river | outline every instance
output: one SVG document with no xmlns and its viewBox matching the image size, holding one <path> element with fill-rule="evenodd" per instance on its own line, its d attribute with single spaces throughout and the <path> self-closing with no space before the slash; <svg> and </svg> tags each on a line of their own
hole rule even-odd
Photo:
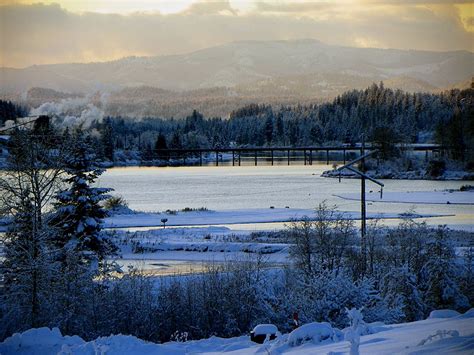
<svg viewBox="0 0 474 355">
<path fill-rule="evenodd" d="M 331 167 L 321 163 L 311 165 L 279 165 L 271 166 L 260 162 L 259 166 L 246 166 L 234 167 L 229 165 L 216 167 L 211 165 L 199 167 L 130 167 L 109 169 L 99 178 L 98 185 L 102 187 L 110 187 L 115 190 L 112 194 L 121 195 L 128 203 L 131 209 L 143 211 L 151 211 L 178 210 L 186 207 L 195 208 L 205 207 L 211 210 L 262 208 L 282 208 L 288 206 L 292 208 L 314 208 L 324 200 L 330 205 L 337 205 L 338 209 L 345 211 L 360 211 L 360 202 L 341 199 L 333 195 L 360 191 L 360 181 L 353 179 L 334 179 L 321 177 L 320 174 Z M 434 204 L 417 204 L 374 202 L 367 202 L 367 212 L 402 213 L 412 209 L 421 214 L 441 214 L 450 216 L 430 218 L 426 221 L 432 225 L 445 224 L 451 227 L 460 227 L 474 232 L 474 205 Z M 385 185 L 384 192 L 426 191 L 458 189 L 467 181 L 389 180 L 382 180 Z M 233 225 L 231 229 L 278 229 L 282 224 L 269 224 L 267 225 Z M 367 190 L 376 193 L 380 187 L 367 181 Z M 389 224 L 399 223 L 393 221 L 385 221 Z"/>
</svg>

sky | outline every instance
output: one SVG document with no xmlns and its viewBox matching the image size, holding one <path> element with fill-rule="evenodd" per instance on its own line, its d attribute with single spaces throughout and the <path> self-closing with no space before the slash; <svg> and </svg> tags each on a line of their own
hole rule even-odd
<svg viewBox="0 0 474 355">
<path fill-rule="evenodd" d="M 0 66 L 18 68 L 38 64 L 102 61 L 114 60 L 129 56 L 147 56 L 181 54 L 234 41 L 247 40 L 286 40 L 308 38 L 316 39 L 329 44 L 360 47 L 411 49 L 439 51 L 458 50 L 474 51 L 474 2 L 462 0 L 327 0 L 323 1 L 285 0 L 254 1 L 250 0 L 211 1 L 195 0 L 62 0 L 37 2 L 24 0 L 0 0 Z"/>
</svg>

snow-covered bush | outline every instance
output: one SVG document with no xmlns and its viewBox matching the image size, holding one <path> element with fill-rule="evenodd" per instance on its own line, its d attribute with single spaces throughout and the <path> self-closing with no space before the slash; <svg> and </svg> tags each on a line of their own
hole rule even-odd
<svg viewBox="0 0 474 355">
<path fill-rule="evenodd" d="M 413 321 L 423 319 L 425 306 L 421 293 L 418 288 L 416 276 L 409 271 L 407 264 L 399 268 L 395 268 L 387 273 L 382 279 L 380 285 L 381 295 L 390 307 L 400 307 L 403 317 L 397 320 L 403 319 L 409 321 Z"/>
<path fill-rule="evenodd" d="M 49 328 L 43 327 L 41 328 L 33 328 L 21 333 L 16 333 L 4 340 L 0 345 L 0 353 L 5 354 L 14 354 L 19 352 L 35 354 L 36 353 L 42 354 L 51 353 L 55 354 L 60 352 L 61 348 L 71 346 L 76 346 L 84 344 L 84 340 L 77 336 L 63 336 L 58 328 Z"/>
<path fill-rule="evenodd" d="M 271 334 L 275 334 L 278 332 L 278 328 L 275 325 L 271 324 L 260 324 L 256 326 L 255 326 L 253 330 L 251 331 L 256 335 L 262 335 Z"/>
<path fill-rule="evenodd" d="M 315 344 L 332 342 L 334 341 L 338 341 L 339 339 L 338 333 L 332 327 L 329 323 L 325 322 L 320 323 L 316 322 L 306 324 L 292 331 L 289 335 L 287 340 L 289 345 L 293 347 L 298 346 L 302 344 L 307 342 L 311 342 Z"/>
<path fill-rule="evenodd" d="M 427 248 L 429 259 L 424 265 L 421 271 L 421 280 L 425 301 L 431 310 L 438 308 L 453 309 L 467 309 L 469 306 L 469 302 L 466 296 L 462 292 L 457 279 L 461 273 L 461 268 L 456 264 L 454 249 L 452 245 L 445 237 L 445 227 L 439 227 L 433 240 L 428 243 Z"/>
<path fill-rule="evenodd" d="M 437 310 L 431 311 L 429 316 L 428 319 L 441 319 L 452 318 L 457 317 L 461 315 L 459 312 L 452 310 L 446 309 L 442 309 L 444 310 Z"/>
</svg>

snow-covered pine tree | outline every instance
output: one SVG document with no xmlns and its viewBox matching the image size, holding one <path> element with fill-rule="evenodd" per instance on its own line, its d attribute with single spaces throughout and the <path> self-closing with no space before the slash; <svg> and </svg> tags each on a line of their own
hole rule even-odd
<svg viewBox="0 0 474 355">
<path fill-rule="evenodd" d="M 102 171 L 94 165 L 95 154 L 92 152 L 90 143 L 83 133 L 78 130 L 72 135 L 70 148 L 64 159 L 64 163 L 66 175 L 63 182 L 67 187 L 56 194 L 55 212 L 50 224 L 55 232 L 50 244 L 57 271 L 53 285 L 56 296 L 52 301 L 54 312 L 51 322 L 53 326 L 59 326 L 65 334 L 84 334 L 84 329 L 88 329 L 87 325 L 91 312 L 87 307 L 91 303 L 87 300 L 95 290 L 94 279 L 104 268 L 98 267 L 105 265 L 102 260 L 115 249 L 108 240 L 103 239 L 100 233 L 102 220 L 108 214 L 99 203 L 106 198 L 106 194 L 110 189 L 91 187 Z"/>
<path fill-rule="evenodd" d="M 381 291 L 381 295 L 387 304 L 391 307 L 397 307 L 399 304 L 404 315 L 404 321 L 412 322 L 423 319 L 424 313 L 425 305 L 422 299 L 422 295 L 417 286 L 416 276 L 410 271 L 408 265 L 404 265 L 404 266 L 391 270 L 382 278 L 380 287 Z"/>
<path fill-rule="evenodd" d="M 461 274 L 460 286 L 463 293 L 468 299 L 469 305 L 474 305 L 474 287 L 471 286 L 474 285 L 474 247 L 470 247 L 465 250 L 463 257 L 464 261 L 464 265 L 462 275 Z"/>
<path fill-rule="evenodd" d="M 89 261 L 102 260 L 113 251 L 114 247 L 110 241 L 101 237 L 100 232 L 103 218 L 107 216 L 106 210 L 99 203 L 107 198 L 107 194 L 112 189 L 94 187 L 92 186 L 96 180 L 104 171 L 94 164 L 95 155 L 91 148 L 87 138 L 81 131 L 76 131 L 73 136 L 69 153 L 65 158 L 65 171 L 67 175 L 64 181 L 67 187 L 56 194 L 56 212 L 51 224 L 57 231 L 57 236 L 54 241 L 55 246 L 80 253 L 84 259 Z"/>
<path fill-rule="evenodd" d="M 428 244 L 427 248 L 428 260 L 421 270 L 422 284 L 424 299 L 428 307 L 428 311 L 436 309 L 446 309 L 463 310 L 469 307 L 467 298 L 461 291 L 457 280 L 461 274 L 461 270 L 456 263 L 454 249 L 445 234 L 446 226 L 440 226 L 436 232 L 433 240 Z"/>
</svg>

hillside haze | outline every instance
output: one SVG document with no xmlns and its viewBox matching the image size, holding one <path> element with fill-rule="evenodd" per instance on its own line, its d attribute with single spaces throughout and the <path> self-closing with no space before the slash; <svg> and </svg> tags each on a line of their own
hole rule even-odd
<svg viewBox="0 0 474 355">
<path fill-rule="evenodd" d="M 37 65 L 21 69 L 1 68 L 2 88 L 7 91 L 24 91 L 32 87 L 46 87 L 60 91 L 81 92 L 103 88 L 118 88 L 143 85 L 172 90 L 190 90 L 199 88 L 228 87 L 281 77 L 318 74 L 335 74 L 360 77 L 361 80 L 369 79 L 373 81 L 402 77 L 425 82 L 427 86 L 443 87 L 466 79 L 474 73 L 474 54 L 466 51 L 444 52 L 409 51 L 389 49 L 375 49 L 342 47 L 324 44 L 315 40 L 298 40 L 294 41 L 253 41 L 235 42 L 198 51 L 183 55 L 152 57 L 130 57 L 115 61 L 101 63 Z M 331 81 L 326 84 L 331 87 Z"/>
</svg>

